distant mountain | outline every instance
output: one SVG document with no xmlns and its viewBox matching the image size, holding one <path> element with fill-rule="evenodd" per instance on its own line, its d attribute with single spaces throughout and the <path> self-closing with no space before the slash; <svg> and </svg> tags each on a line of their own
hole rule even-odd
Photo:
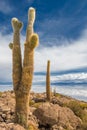
<svg viewBox="0 0 87 130">
<path fill-rule="evenodd" d="M 0 85 L 12 85 L 12 82 L 0 82 Z"/>
<path fill-rule="evenodd" d="M 87 73 L 87 67 L 80 67 L 82 68 L 78 68 L 67 70 L 59 71 L 55 71 L 51 72 L 51 75 L 57 75 L 55 74 L 60 75 L 64 74 L 77 73 L 81 73 L 82 72 Z M 44 72 L 39 71 L 41 72 L 34 72 L 34 75 L 46 75 L 46 74 L 45 70 Z"/>
</svg>

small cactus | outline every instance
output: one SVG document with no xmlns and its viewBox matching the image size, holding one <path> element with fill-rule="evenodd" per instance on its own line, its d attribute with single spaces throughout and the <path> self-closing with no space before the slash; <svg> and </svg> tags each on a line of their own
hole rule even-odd
<svg viewBox="0 0 87 130">
<path fill-rule="evenodd" d="M 50 61 L 48 60 L 47 64 L 47 68 L 46 81 L 46 92 L 47 100 L 50 101 L 51 99 L 51 94 L 50 81 Z"/>
<path fill-rule="evenodd" d="M 53 91 L 53 95 L 56 96 L 56 86 Z"/>
</svg>

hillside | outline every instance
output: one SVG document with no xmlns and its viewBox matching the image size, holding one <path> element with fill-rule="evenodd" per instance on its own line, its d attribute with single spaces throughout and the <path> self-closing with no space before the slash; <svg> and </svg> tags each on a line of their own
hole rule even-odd
<svg viewBox="0 0 87 130">
<path fill-rule="evenodd" d="M 76 100 L 70 97 L 69 97 L 56 93 L 55 96 L 52 94 L 51 102 L 50 103 L 46 101 L 46 94 L 44 93 L 37 93 L 31 92 L 30 99 L 30 110 L 29 119 L 30 127 L 27 129 L 30 130 L 67 130 L 87 130 L 87 103 L 85 102 Z M 13 91 L 7 91 L 5 92 L 0 92 L 0 130 L 24 130 L 24 128 L 19 125 L 14 123 L 14 119 L 15 101 L 15 96 Z"/>
</svg>

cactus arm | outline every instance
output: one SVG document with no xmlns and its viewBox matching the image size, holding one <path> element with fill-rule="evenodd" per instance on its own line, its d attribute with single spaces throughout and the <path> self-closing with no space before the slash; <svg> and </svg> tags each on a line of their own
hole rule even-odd
<svg viewBox="0 0 87 130">
<path fill-rule="evenodd" d="M 12 46 L 13 50 L 12 48 L 13 54 L 13 80 L 14 90 L 17 90 L 18 89 L 21 78 L 22 68 L 21 56 L 20 41 L 20 31 L 22 27 L 22 23 L 16 18 L 12 18 L 12 22 L 11 20 L 12 24 L 13 30 L 13 48 Z"/>
<path fill-rule="evenodd" d="M 13 43 L 9 43 L 9 47 L 12 51 L 13 47 Z"/>
<path fill-rule="evenodd" d="M 33 29 L 35 18 L 35 9 L 31 7 L 30 9 L 29 7 L 28 14 L 28 23 L 26 33 L 26 41 L 28 44 L 29 40 L 29 39 L 32 33 L 33 33 Z"/>
<path fill-rule="evenodd" d="M 29 8 L 28 15 L 28 23 L 26 33 L 26 39 L 24 51 L 24 56 L 23 69 L 22 78 L 22 82 L 23 88 L 20 89 L 22 89 L 28 93 L 29 93 L 30 88 L 31 88 L 33 76 L 33 72 L 34 68 L 33 65 L 34 67 L 34 48 L 37 46 L 38 42 L 38 35 L 34 33 L 33 32 L 33 27 L 35 19 L 35 9 L 33 8 Z"/>
<path fill-rule="evenodd" d="M 30 41 L 30 37 L 33 33 L 33 29 L 35 18 L 35 9 L 31 7 L 30 9 L 29 7 L 28 14 L 28 23 L 26 31 L 26 39 L 24 51 L 24 62 L 23 63 L 24 67 L 25 67 L 29 66 L 30 60 L 30 56 L 33 57 L 33 51 L 31 51 L 31 49 L 29 47 L 30 42 L 28 41 Z M 33 60 L 32 61 L 33 63 Z"/>
<path fill-rule="evenodd" d="M 29 46 L 31 50 L 37 47 L 39 42 L 39 39 L 37 34 L 35 33 L 34 33 L 30 36 L 29 43 L 30 43 Z"/>
</svg>

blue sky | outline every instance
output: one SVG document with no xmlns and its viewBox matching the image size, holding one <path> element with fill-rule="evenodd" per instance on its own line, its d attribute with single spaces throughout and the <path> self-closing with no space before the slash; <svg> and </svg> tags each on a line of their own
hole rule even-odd
<svg viewBox="0 0 87 130">
<path fill-rule="evenodd" d="M 51 61 L 51 70 L 54 71 L 59 71 L 82 70 L 85 72 L 87 65 L 87 0 L 35 0 L 21 0 L 21 3 L 17 0 L 0 0 L 0 42 L 1 40 L 0 49 L 0 81 L 10 81 L 11 79 L 11 72 L 12 66 L 11 68 L 12 61 L 11 63 L 12 58 L 11 56 L 12 54 L 8 47 L 9 42 L 12 42 L 12 33 L 13 33 L 11 25 L 11 18 L 16 17 L 23 22 L 24 26 L 21 32 L 21 36 L 22 54 L 23 52 L 23 44 L 25 40 L 26 29 L 27 23 L 27 12 L 29 7 L 34 7 L 36 10 L 36 19 L 34 27 L 35 33 L 36 31 L 39 35 L 40 39 L 40 44 L 38 48 L 36 49 L 35 54 L 35 72 L 41 71 L 45 71 L 46 69 L 46 63 L 49 58 Z"/>
<path fill-rule="evenodd" d="M 37 14 L 35 26 L 35 29 L 38 33 L 42 32 L 43 32 L 43 34 L 41 33 L 40 36 L 41 43 L 42 45 L 44 41 L 47 42 L 49 42 L 46 40 L 55 40 L 56 38 L 60 39 L 60 40 L 64 38 L 73 39 L 78 39 L 81 34 L 82 30 L 84 30 L 87 26 L 87 0 L 81 1 L 83 0 L 21 0 L 21 2 L 18 2 L 18 0 L 1 0 L 0 3 L 0 27 L 1 29 L 4 28 L 3 33 L 11 33 L 12 31 L 11 26 L 11 22 L 10 22 L 12 17 L 16 17 L 23 21 L 24 25 L 24 27 L 22 31 L 23 34 L 25 34 L 27 22 L 27 13 L 28 9 L 30 6 L 35 7 Z M 48 45 L 46 43 L 44 44 Z M 51 45 L 51 43 L 48 44 Z M 44 40 L 42 40 L 43 38 Z"/>
</svg>

